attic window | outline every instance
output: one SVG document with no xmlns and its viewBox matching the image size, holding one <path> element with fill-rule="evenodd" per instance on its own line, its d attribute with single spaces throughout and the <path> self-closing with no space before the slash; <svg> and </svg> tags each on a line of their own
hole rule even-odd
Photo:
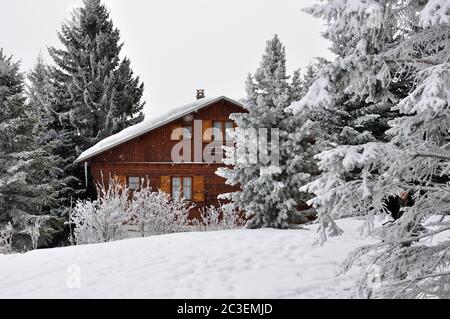
<svg viewBox="0 0 450 319">
<path fill-rule="evenodd" d="M 225 122 L 225 140 L 228 144 L 228 142 L 233 142 L 234 124 L 233 122 Z"/>
<path fill-rule="evenodd" d="M 183 127 L 183 138 L 186 139 L 192 139 L 192 126 L 187 126 Z"/>
</svg>

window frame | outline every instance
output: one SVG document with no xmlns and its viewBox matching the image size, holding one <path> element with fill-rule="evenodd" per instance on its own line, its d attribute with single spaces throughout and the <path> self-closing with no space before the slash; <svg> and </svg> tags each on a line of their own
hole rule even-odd
<svg viewBox="0 0 450 319">
<path fill-rule="evenodd" d="M 177 176 L 172 176 L 171 179 L 171 194 L 172 198 L 175 198 L 175 195 L 181 195 L 182 193 L 182 182 L 181 177 Z M 175 190 L 175 180 L 179 181 L 178 182 L 178 188 L 179 188 L 177 192 L 173 191 Z"/>
<path fill-rule="evenodd" d="M 193 199 L 193 177 L 189 176 L 184 176 L 182 179 L 182 190 L 183 198 L 187 201 L 192 201 Z M 186 189 L 189 189 L 189 197 L 186 197 Z M 189 184 L 191 184 L 187 186 L 186 184 L 186 180 L 189 180 Z"/>
<path fill-rule="evenodd" d="M 228 136 L 227 130 L 230 129 L 230 130 L 234 130 L 234 122 L 232 121 L 227 121 L 225 122 L 224 123 L 224 136 L 225 134 L 224 140 L 225 144 L 232 143 L 234 141 L 232 137 L 230 136 Z M 231 127 L 227 127 L 227 124 L 231 125 Z"/>
<path fill-rule="evenodd" d="M 231 136 L 229 139 L 228 137 L 227 130 L 230 129 L 234 129 L 234 122 L 232 121 L 213 121 L 213 128 L 217 128 L 215 124 L 219 124 L 220 127 L 219 128 L 222 134 L 222 141 L 224 144 L 232 141 Z M 213 141 L 216 140 L 214 135 L 214 137 Z"/>
<path fill-rule="evenodd" d="M 188 140 L 192 140 L 193 138 L 193 127 L 190 125 L 187 125 L 183 126 L 183 139 Z M 186 132 L 189 131 L 189 136 L 187 136 Z"/>
<path fill-rule="evenodd" d="M 211 151 L 211 155 L 215 156 L 218 152 L 223 152 L 222 156 L 225 156 L 224 149 L 223 151 L 222 146 L 229 146 L 234 143 L 234 139 L 230 136 L 227 134 L 227 130 L 230 129 L 234 129 L 234 121 L 212 121 L 213 125 L 212 126 L 213 128 L 217 128 L 216 125 L 219 124 L 222 136 L 222 140 L 219 147 L 218 148 L 216 144 Z M 219 143 L 216 139 L 216 138 L 215 134 L 212 142 Z"/>
<path fill-rule="evenodd" d="M 127 184 L 129 189 L 133 191 L 136 191 L 140 189 L 141 185 L 141 177 L 137 176 L 127 176 Z M 137 186 L 136 188 L 132 188 L 132 184 L 131 179 L 136 179 L 137 177 Z M 136 185 L 135 181 L 134 183 L 133 181 L 133 185 Z"/>
<path fill-rule="evenodd" d="M 216 124 L 220 124 L 219 125 L 218 129 L 221 131 L 222 139 L 222 143 L 223 141 L 223 129 L 224 125 L 222 121 L 213 121 L 212 127 L 213 129 L 213 140 L 211 141 L 216 142 L 217 142 L 217 138 L 215 134 Z"/>
<path fill-rule="evenodd" d="M 193 177 L 191 176 L 171 176 L 171 196 L 174 198 L 176 194 L 174 191 L 175 189 L 175 185 L 174 181 L 177 180 L 179 184 L 179 191 L 178 191 L 183 200 L 188 201 L 192 201 L 193 199 Z M 186 189 L 185 180 L 189 180 L 190 185 L 188 187 L 190 190 L 189 198 L 186 198 L 185 189 Z"/>
</svg>

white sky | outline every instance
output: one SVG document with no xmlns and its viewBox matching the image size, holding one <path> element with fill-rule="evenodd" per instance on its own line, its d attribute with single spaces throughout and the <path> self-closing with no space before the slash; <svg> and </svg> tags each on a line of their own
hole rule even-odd
<svg viewBox="0 0 450 319">
<path fill-rule="evenodd" d="M 319 36 L 324 29 L 323 22 L 303 13 L 300 9 L 317 2 L 313 0 L 125 0 L 104 0 L 111 12 L 112 19 L 121 32 L 121 40 L 125 43 L 123 53 L 130 58 L 134 72 L 145 82 L 144 98 L 147 102 L 146 114 L 152 117 L 165 113 L 168 109 L 188 103 L 194 99 L 197 88 L 205 88 L 207 96 L 225 95 L 235 99 L 245 97 L 244 86 L 247 73 L 255 73 L 267 42 L 276 32 L 286 47 L 289 72 L 306 65 L 316 56 L 330 57 L 329 43 Z M 27 71 L 33 66 L 40 51 L 47 57 L 47 46 L 58 45 L 57 33 L 63 20 L 68 17 L 72 7 L 82 5 L 82 0 L 0 0 L 0 46 L 9 54 L 22 61 L 23 70 Z"/>
</svg>

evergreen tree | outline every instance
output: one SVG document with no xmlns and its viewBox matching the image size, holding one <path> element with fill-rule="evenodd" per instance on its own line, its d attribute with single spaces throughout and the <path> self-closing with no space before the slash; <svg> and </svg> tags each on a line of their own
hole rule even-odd
<svg viewBox="0 0 450 319">
<path fill-rule="evenodd" d="M 30 215 L 37 215 L 45 213 L 45 207 L 50 206 L 55 199 L 52 186 L 41 179 L 43 172 L 43 167 L 48 167 L 48 158 L 45 151 L 35 145 L 34 130 L 36 123 L 34 116 L 27 107 L 24 86 L 24 79 L 20 71 L 19 63 L 13 61 L 12 57 L 7 57 L 0 49 L 0 127 L 1 131 L 0 140 L 0 223 L 11 221 L 19 223 L 30 218 Z"/>
<path fill-rule="evenodd" d="M 408 95 L 413 79 L 393 65 L 388 69 L 385 63 L 378 57 L 380 50 L 399 43 L 400 36 L 396 38 L 390 29 L 383 34 L 377 34 L 379 8 L 375 5 L 359 4 L 347 12 L 347 4 L 339 2 L 334 3 L 345 13 L 341 18 L 337 19 L 331 5 L 308 7 L 307 12 L 318 17 L 326 17 L 330 22 L 330 29 L 324 36 L 333 43 L 331 49 L 338 58 L 331 64 L 319 58 L 319 75 L 317 79 L 309 76 L 309 90 L 299 102 L 294 103 L 287 109 L 297 116 L 310 118 L 318 133 L 315 140 L 322 142 L 322 151 L 333 149 L 338 145 L 363 145 L 370 142 L 388 142 L 391 137 L 386 134 L 389 127 L 388 123 L 399 116 L 399 111 L 392 109 L 396 102 Z M 346 205 L 345 216 L 360 213 L 362 203 L 352 201 L 353 206 L 349 207 L 349 203 L 337 202 L 330 211 L 322 206 L 318 208 L 321 223 L 319 243 L 327 239 L 327 234 L 333 236 L 342 233 L 328 214 L 340 209 L 339 204 Z M 361 169 L 355 168 L 340 177 L 345 181 L 351 183 L 360 180 Z M 389 83 L 389 90 L 385 89 L 390 77 L 396 77 L 398 81 Z M 302 191 L 314 192 L 309 188 L 301 188 Z M 320 167 L 325 172 L 327 167 Z M 321 173 L 322 177 L 328 173 Z M 359 29 L 355 26 L 360 24 Z"/>
<path fill-rule="evenodd" d="M 53 192 L 52 196 L 55 200 L 42 209 L 47 212 L 58 215 L 64 212 L 64 202 L 61 198 L 61 192 L 65 186 L 63 182 L 64 174 L 63 160 L 58 154 L 61 147 L 65 143 L 64 140 L 68 135 L 56 130 L 55 124 L 59 121 L 51 109 L 50 92 L 52 88 L 50 81 L 48 66 L 45 64 L 40 54 L 33 69 L 29 72 L 28 77 L 29 84 L 27 92 L 28 96 L 28 112 L 33 115 L 34 120 L 33 135 L 33 146 L 41 151 L 41 157 L 44 159 L 39 173 L 35 178 L 50 185 Z"/>
<path fill-rule="evenodd" d="M 301 99 L 304 95 L 305 87 L 304 78 L 302 78 L 301 71 L 299 68 L 298 70 L 294 71 L 291 82 L 290 89 L 290 96 L 293 101 L 296 101 Z"/>
<path fill-rule="evenodd" d="M 65 186 L 61 193 L 67 204 L 72 196 L 79 198 L 84 187 L 84 168 L 73 165 L 73 161 L 84 151 L 106 137 L 116 133 L 129 126 L 142 121 L 144 103 L 140 103 L 143 92 L 143 87 L 138 78 L 134 76 L 127 58 L 120 60 L 121 47 L 119 30 L 115 28 L 106 7 L 98 0 L 84 0 L 84 6 L 74 10 L 70 21 L 63 24 L 61 31 L 58 35 L 63 47 L 62 49 L 50 48 L 49 52 L 55 65 L 49 69 L 51 87 L 48 91 L 48 99 L 51 116 L 51 128 L 62 137 L 55 153 L 63 160 L 64 177 L 62 182 Z M 92 186 L 89 191 L 96 193 Z"/>
<path fill-rule="evenodd" d="M 228 155 L 227 163 L 233 164 L 233 168 L 222 168 L 218 170 L 218 174 L 227 179 L 227 183 L 234 185 L 240 185 L 241 191 L 222 196 L 232 201 L 233 205 L 243 210 L 250 216 L 254 216 L 249 226 L 255 228 L 264 227 L 287 228 L 300 207 L 309 198 L 306 194 L 297 192 L 299 188 L 309 181 L 311 171 L 316 169 L 307 158 L 311 158 L 309 151 L 312 140 L 308 138 L 310 132 L 302 130 L 302 122 L 297 118 L 285 114 L 284 109 L 291 104 L 301 90 L 301 83 L 299 73 L 295 73 L 293 81 L 289 81 L 289 77 L 286 73 L 286 66 L 285 49 L 276 35 L 272 40 L 268 41 L 260 66 L 253 77 L 249 75 L 246 85 L 247 97 L 245 104 L 248 113 L 233 114 L 231 118 L 235 120 L 238 126 L 235 136 L 238 151 Z M 240 154 L 239 149 L 243 149 L 247 145 L 265 145 L 267 140 L 268 150 L 259 149 L 259 161 L 254 161 L 246 154 Z M 274 163 L 262 160 L 267 155 L 271 156 L 275 154 L 279 157 L 279 163 Z M 258 140 L 256 135 L 249 133 L 253 128 L 257 133 L 261 129 L 267 129 L 269 133 L 261 132 Z M 271 134 L 278 130 L 279 138 Z"/>
<path fill-rule="evenodd" d="M 376 269 L 382 284 L 374 288 L 371 281 L 374 274 L 369 271 L 361 280 L 360 291 L 369 296 L 374 295 L 396 297 L 448 297 L 449 238 L 435 242 L 427 240 L 448 230 L 448 221 L 435 215 L 445 216 L 449 213 L 450 113 L 450 67 L 448 59 L 450 52 L 450 20 L 448 2 L 439 0 L 421 1 L 399 1 L 380 0 L 369 2 L 330 1 L 307 10 L 314 15 L 328 20 L 328 29 L 325 34 L 333 43 L 338 58 L 325 68 L 302 100 L 291 107 L 298 115 L 313 109 L 342 111 L 342 100 L 353 127 L 347 128 L 342 144 L 317 156 L 322 173 L 320 177 L 301 190 L 313 192 L 316 196 L 310 203 L 316 206 L 322 221 L 322 235 L 331 230 L 332 235 L 340 233 L 333 219 L 350 214 L 367 216 L 367 226 L 372 229 L 374 215 L 387 213 L 387 203 L 391 197 L 410 197 L 411 201 L 400 212 L 400 217 L 377 230 L 382 239 L 380 243 L 360 248 L 349 258 L 347 269 L 356 260 L 364 256 L 369 270 Z M 387 124 L 383 114 L 396 113 Z M 430 224 L 434 229 L 427 229 Z"/>
</svg>

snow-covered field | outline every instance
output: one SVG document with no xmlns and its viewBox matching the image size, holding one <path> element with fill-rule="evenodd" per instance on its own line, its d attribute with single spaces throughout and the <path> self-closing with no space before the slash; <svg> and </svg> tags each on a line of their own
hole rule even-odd
<svg viewBox="0 0 450 319">
<path fill-rule="evenodd" d="M 313 246 L 317 225 L 308 226 L 306 230 L 293 230 L 283 231 L 270 229 L 258 230 L 241 230 L 200 233 L 184 233 L 121 241 L 112 243 L 34 251 L 21 255 L 0 255 L 0 298 L 345 298 L 350 296 L 351 289 L 358 274 L 358 268 L 340 277 L 335 276 L 340 264 L 351 250 L 361 245 L 374 242 L 374 239 L 360 237 L 357 229 L 361 222 L 353 218 L 337 221 L 346 233 L 338 239 L 332 239 L 322 247 Z"/>
</svg>

